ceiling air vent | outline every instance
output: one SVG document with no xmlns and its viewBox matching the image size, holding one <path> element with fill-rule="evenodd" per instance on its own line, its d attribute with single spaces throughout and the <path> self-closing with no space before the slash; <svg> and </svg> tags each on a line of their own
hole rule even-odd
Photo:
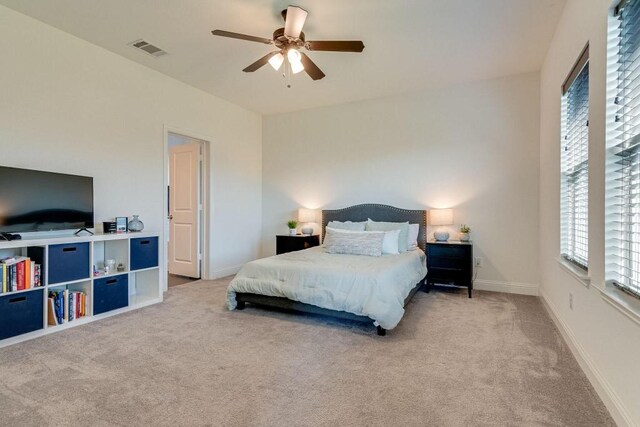
<svg viewBox="0 0 640 427">
<path fill-rule="evenodd" d="M 129 43 L 129 45 L 150 55 L 154 57 L 158 57 L 167 54 L 167 52 L 156 46 L 151 44 L 144 40 L 140 39 Z"/>
</svg>

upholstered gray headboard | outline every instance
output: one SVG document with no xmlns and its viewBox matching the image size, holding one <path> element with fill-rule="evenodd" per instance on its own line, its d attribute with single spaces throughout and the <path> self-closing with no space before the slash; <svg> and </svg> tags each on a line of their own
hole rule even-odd
<svg viewBox="0 0 640 427">
<path fill-rule="evenodd" d="M 426 210 L 408 210 L 380 204 L 361 204 L 337 210 L 322 210 L 322 232 L 324 237 L 326 225 L 331 221 L 352 221 L 356 222 L 365 221 L 369 218 L 374 221 L 395 222 L 407 222 L 420 225 L 418 240 L 418 246 L 425 251 L 426 239 Z"/>
</svg>

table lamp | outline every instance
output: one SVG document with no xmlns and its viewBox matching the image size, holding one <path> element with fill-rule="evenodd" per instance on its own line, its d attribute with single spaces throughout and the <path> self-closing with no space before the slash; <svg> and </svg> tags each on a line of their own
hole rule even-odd
<svg viewBox="0 0 640 427">
<path fill-rule="evenodd" d="M 453 225 L 453 209 L 432 209 L 429 213 L 430 224 L 436 226 Z M 441 229 L 437 229 L 434 233 L 434 240 L 443 242 L 449 240 L 449 233 L 445 230 Z"/>
<path fill-rule="evenodd" d="M 298 212 L 298 221 L 304 224 L 301 229 L 302 235 L 312 235 L 313 231 L 313 223 L 316 223 L 316 211 L 311 209 L 307 209 L 301 208 Z"/>
</svg>

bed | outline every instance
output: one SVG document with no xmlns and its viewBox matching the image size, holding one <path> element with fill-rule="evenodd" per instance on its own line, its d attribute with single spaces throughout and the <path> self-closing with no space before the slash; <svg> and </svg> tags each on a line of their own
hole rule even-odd
<svg viewBox="0 0 640 427">
<path fill-rule="evenodd" d="M 419 225 L 418 249 L 395 255 L 384 255 L 380 257 L 326 253 L 322 247 L 318 247 L 257 260 L 246 264 L 231 282 L 228 289 L 228 305 L 230 309 L 243 310 L 248 302 L 257 306 L 324 315 L 369 323 L 375 325 L 379 335 L 385 335 L 387 330 L 395 327 L 403 316 L 405 307 L 424 282 L 426 274 L 424 249 L 426 241 L 426 210 L 407 210 L 379 204 L 363 204 L 337 210 L 322 210 L 322 230 L 324 235 L 328 223 L 332 221 L 362 221 L 407 222 Z"/>
</svg>

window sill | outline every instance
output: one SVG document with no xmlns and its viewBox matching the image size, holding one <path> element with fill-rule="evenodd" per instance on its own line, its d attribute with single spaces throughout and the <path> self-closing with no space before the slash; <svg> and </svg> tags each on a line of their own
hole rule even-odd
<svg viewBox="0 0 640 427">
<path fill-rule="evenodd" d="M 587 288 L 590 288 L 591 278 L 587 272 L 572 264 L 560 257 L 556 258 L 556 259 L 561 268 L 567 272 L 575 279 Z"/>
<path fill-rule="evenodd" d="M 598 288 L 604 301 L 606 302 L 619 311 L 638 325 L 640 325 L 640 300 L 639 300 L 610 284 L 605 284 L 603 288 Z"/>
</svg>

